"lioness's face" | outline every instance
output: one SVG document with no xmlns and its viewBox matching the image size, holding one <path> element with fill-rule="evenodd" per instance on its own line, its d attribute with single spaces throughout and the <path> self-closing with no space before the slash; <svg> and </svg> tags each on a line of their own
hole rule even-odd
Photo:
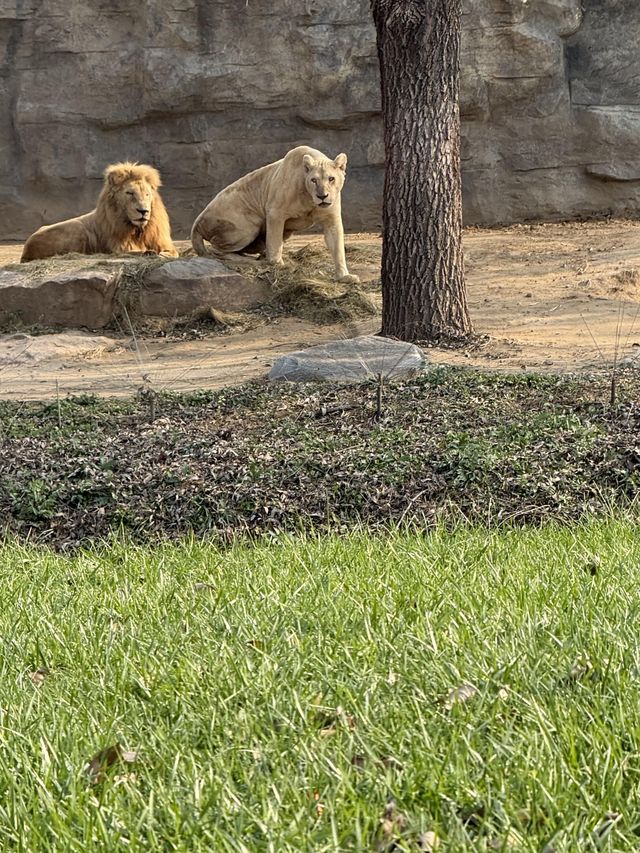
<svg viewBox="0 0 640 853">
<path fill-rule="evenodd" d="M 335 203 L 344 184 L 347 158 L 345 154 L 340 154 L 334 161 L 326 160 L 316 161 L 309 155 L 304 155 L 303 162 L 305 173 L 305 185 L 315 205 L 320 208 L 329 208 Z"/>
<path fill-rule="evenodd" d="M 119 188 L 119 193 L 122 209 L 128 221 L 140 228 L 144 228 L 148 224 L 150 217 L 153 198 L 153 193 L 148 184 L 144 181 L 128 181 Z"/>
</svg>

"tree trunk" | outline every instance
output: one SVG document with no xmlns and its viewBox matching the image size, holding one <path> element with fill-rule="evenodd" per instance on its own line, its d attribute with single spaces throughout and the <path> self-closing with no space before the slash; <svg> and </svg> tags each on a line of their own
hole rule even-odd
<svg viewBox="0 0 640 853">
<path fill-rule="evenodd" d="M 383 209 L 383 241 L 382 274 L 383 304 L 382 334 L 409 341 L 465 337 L 472 332 L 465 291 L 462 246 L 462 212 L 460 158 L 459 65 L 462 0 L 371 0 L 380 63 L 385 149 L 385 179 Z"/>
</svg>

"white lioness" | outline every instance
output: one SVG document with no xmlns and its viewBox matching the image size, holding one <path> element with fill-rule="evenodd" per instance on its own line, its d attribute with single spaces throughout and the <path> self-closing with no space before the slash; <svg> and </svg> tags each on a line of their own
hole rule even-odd
<svg viewBox="0 0 640 853">
<path fill-rule="evenodd" d="M 341 213 L 341 190 L 345 180 L 347 157 L 343 152 L 332 161 L 319 151 L 304 145 L 290 150 L 283 159 L 253 171 L 219 192 L 195 220 L 191 233 L 192 246 L 198 255 L 209 255 L 203 240 L 210 242 L 214 256 L 237 261 L 244 254 L 265 253 L 269 263 L 282 264 L 283 242 L 294 232 L 306 229 L 315 224 L 322 226 L 326 243 L 335 264 L 336 280 L 355 284 L 359 280 L 357 276 L 349 274 L 345 259 L 344 236 Z"/>
</svg>

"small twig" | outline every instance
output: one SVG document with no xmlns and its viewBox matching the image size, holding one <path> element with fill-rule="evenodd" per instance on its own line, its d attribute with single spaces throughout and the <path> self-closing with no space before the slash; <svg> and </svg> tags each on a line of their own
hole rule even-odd
<svg viewBox="0 0 640 853">
<path fill-rule="evenodd" d="M 592 332 L 590 327 L 583 314 L 581 312 L 580 316 L 589 334 L 604 365 L 606 366 L 606 359 L 599 345 Z"/>
<path fill-rule="evenodd" d="M 149 374 L 143 374 L 143 380 L 144 384 L 138 388 L 138 397 L 141 402 L 147 401 L 149 408 L 149 422 L 152 423 L 155 421 L 157 414 L 157 405 L 158 393 L 151 385 L 151 380 Z"/>
<path fill-rule="evenodd" d="M 617 373 L 622 323 L 624 315 L 624 309 L 622 301 L 620 299 L 618 311 L 618 320 L 616 325 L 616 329 L 614 349 L 614 357 L 611 375 L 610 396 L 610 404 L 611 408 L 615 407 L 616 402 L 617 380 Z"/>
<path fill-rule="evenodd" d="M 57 416 L 58 428 L 61 429 L 62 427 L 62 420 L 61 405 L 59 387 L 59 381 L 56 377 L 56 388 L 57 410 Z"/>
<path fill-rule="evenodd" d="M 345 405 L 341 406 L 335 406 L 331 407 L 323 406 L 313 414 L 315 419 L 319 419 L 330 416 L 339 415 L 345 412 L 358 408 L 356 405 Z"/>
<path fill-rule="evenodd" d="M 619 306 L 618 315 L 618 321 L 617 321 L 610 381 L 610 407 L 615 408 L 617 397 L 617 373 L 622 323 L 624 315 L 624 309 Z M 588 332 L 605 367 L 608 364 L 601 348 L 593 334 L 591 329 L 583 314 L 580 314 L 581 318 Z"/>
<path fill-rule="evenodd" d="M 404 520 L 412 506 L 425 494 L 430 491 L 430 486 L 416 493 L 408 503 L 401 515 L 397 523 L 398 527 Z"/>
<path fill-rule="evenodd" d="M 615 407 L 616 403 L 617 383 L 616 368 L 614 363 L 611 377 L 610 396 L 610 404 L 611 408 Z"/>
<path fill-rule="evenodd" d="M 376 420 L 380 420 L 382 416 L 383 387 L 383 374 L 379 372 L 377 379 L 378 379 L 377 390 L 377 399 L 376 416 Z"/>
</svg>

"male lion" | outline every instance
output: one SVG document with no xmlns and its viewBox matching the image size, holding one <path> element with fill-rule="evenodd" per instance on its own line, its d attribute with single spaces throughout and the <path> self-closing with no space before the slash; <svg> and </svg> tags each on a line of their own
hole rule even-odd
<svg viewBox="0 0 640 853">
<path fill-rule="evenodd" d="M 109 165 L 104 172 L 104 185 L 94 211 L 72 219 L 42 227 L 26 240 L 21 260 L 23 262 L 69 253 L 92 254 L 103 253 L 148 252 L 164 253 L 174 256 L 179 255 L 172 242 L 168 215 L 158 192 L 161 183 L 158 171 L 151 166 L 127 162 Z"/>
<path fill-rule="evenodd" d="M 337 281 L 355 283 L 359 281 L 357 276 L 349 274 L 345 259 L 344 236 L 341 214 L 341 191 L 345 179 L 347 156 L 342 152 L 333 161 L 317 150 L 303 145 L 290 150 L 283 159 L 253 171 L 219 192 L 195 220 L 191 234 L 192 245 L 198 255 L 208 255 L 204 240 L 210 243 L 214 255 L 232 260 L 241 259 L 241 253 L 266 253 L 267 261 L 282 265 L 283 242 L 294 232 L 308 228 L 317 223 L 322 226 L 327 247 L 334 260 Z"/>
</svg>

